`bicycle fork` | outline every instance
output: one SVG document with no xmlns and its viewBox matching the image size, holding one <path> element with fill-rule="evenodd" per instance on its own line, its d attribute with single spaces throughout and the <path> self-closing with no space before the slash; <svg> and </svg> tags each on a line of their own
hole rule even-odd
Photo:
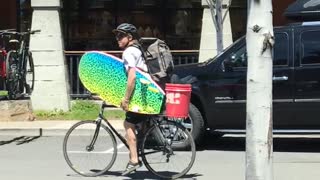
<svg viewBox="0 0 320 180">
<path fill-rule="evenodd" d="M 98 137 L 101 125 L 101 121 L 102 121 L 101 119 L 97 119 L 96 123 L 97 125 L 95 130 L 94 135 L 89 145 L 87 147 L 86 145 L 86 149 L 89 153 L 90 152 L 94 150 L 94 146 L 96 142 L 97 138 Z"/>
</svg>

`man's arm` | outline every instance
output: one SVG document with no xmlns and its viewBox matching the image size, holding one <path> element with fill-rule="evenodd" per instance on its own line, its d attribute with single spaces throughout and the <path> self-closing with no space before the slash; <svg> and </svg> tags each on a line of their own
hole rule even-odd
<svg viewBox="0 0 320 180">
<path fill-rule="evenodd" d="M 122 106 L 123 110 L 128 111 L 129 102 L 131 98 L 133 91 L 135 87 L 136 73 L 135 68 L 131 67 L 129 67 L 128 71 L 128 75 L 127 86 L 125 96 L 121 103 L 121 108 Z"/>
<path fill-rule="evenodd" d="M 136 72 L 135 68 L 131 67 L 129 67 L 128 72 L 127 88 L 126 89 L 125 100 L 128 100 L 129 101 L 133 92 L 134 88 L 135 88 Z"/>
</svg>

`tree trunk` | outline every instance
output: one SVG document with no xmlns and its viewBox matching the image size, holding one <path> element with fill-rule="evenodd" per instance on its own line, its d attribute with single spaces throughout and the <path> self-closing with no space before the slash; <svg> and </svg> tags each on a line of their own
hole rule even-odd
<svg viewBox="0 0 320 180">
<path fill-rule="evenodd" d="M 247 85 L 247 108 L 246 131 L 246 180 L 273 180 L 273 169 L 272 154 L 273 150 L 272 135 L 272 63 L 273 32 L 272 11 L 272 0 L 248 0 L 250 9 L 249 9 L 247 29 L 247 50 L 248 62 Z"/>
<path fill-rule="evenodd" d="M 217 36 L 216 34 L 217 39 L 216 40 L 217 50 L 217 54 L 220 54 L 223 50 L 224 49 L 223 44 L 223 23 L 222 6 L 222 0 L 207 0 L 207 3 L 210 9 L 213 22 L 214 25 L 216 30 Z M 231 4 L 231 1 L 230 2 Z"/>
<path fill-rule="evenodd" d="M 217 25 L 216 29 L 217 35 L 217 54 L 220 54 L 223 50 L 224 49 L 223 46 L 223 26 L 222 9 L 222 0 L 216 0 L 216 6 L 215 4 L 216 12 L 216 19 Z"/>
</svg>

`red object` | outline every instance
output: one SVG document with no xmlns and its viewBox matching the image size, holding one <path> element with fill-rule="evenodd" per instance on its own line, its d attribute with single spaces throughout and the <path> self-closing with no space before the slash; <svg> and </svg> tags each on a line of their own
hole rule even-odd
<svg viewBox="0 0 320 180">
<path fill-rule="evenodd" d="M 188 116 L 189 110 L 189 106 L 191 94 L 192 89 L 190 84 L 173 84 L 167 83 L 165 88 L 166 94 L 166 116 L 170 118 L 187 118 Z"/>
<path fill-rule="evenodd" d="M 6 68 L 5 65 L 5 61 L 0 60 L 0 77 L 5 77 L 6 74 L 5 69 Z"/>
<path fill-rule="evenodd" d="M 6 54 L 4 51 L 0 51 L 0 53 L 3 53 L 1 54 L 0 55 L 0 77 L 1 77 L 5 78 L 6 76 L 6 64 L 5 60 Z"/>
</svg>

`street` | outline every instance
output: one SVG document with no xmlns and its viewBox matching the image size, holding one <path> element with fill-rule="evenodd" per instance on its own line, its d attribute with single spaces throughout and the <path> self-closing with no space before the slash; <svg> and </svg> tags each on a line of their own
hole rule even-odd
<svg viewBox="0 0 320 180">
<path fill-rule="evenodd" d="M 19 179 L 31 180 L 59 180 L 92 179 L 88 177 L 82 177 L 71 170 L 63 158 L 62 147 L 63 135 L 51 136 L 41 136 L 43 137 L 18 135 L 16 136 L 0 136 L 0 157 L 1 161 L 0 178 L 4 180 L 21 180 Z M 193 167 L 183 179 L 200 179 L 209 180 L 213 179 L 222 180 L 245 180 L 245 140 L 243 135 L 234 135 L 226 134 L 221 139 L 211 134 L 207 137 L 202 147 L 198 148 L 196 160 Z M 274 180 L 301 180 L 305 179 L 312 180 L 318 180 L 320 175 L 319 169 L 320 167 L 320 139 L 318 135 L 317 137 L 303 136 L 298 137 L 286 136 L 279 138 L 274 138 Z M 128 160 L 128 153 L 125 147 L 119 148 L 116 162 L 108 173 L 93 179 L 156 179 L 158 178 L 154 176 L 143 167 L 134 174 L 124 177 L 120 175 Z"/>
</svg>

